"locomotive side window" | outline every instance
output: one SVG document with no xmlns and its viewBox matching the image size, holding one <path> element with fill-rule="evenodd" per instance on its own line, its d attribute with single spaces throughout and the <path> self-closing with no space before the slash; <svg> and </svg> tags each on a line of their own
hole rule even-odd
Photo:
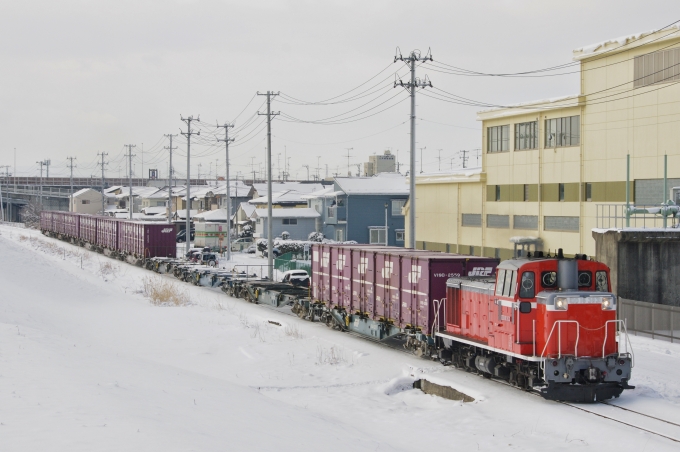
<svg viewBox="0 0 680 452">
<path fill-rule="evenodd" d="M 541 277 L 541 282 L 543 287 L 546 288 L 551 288 L 556 287 L 557 283 L 557 273 L 554 271 L 545 271 L 547 272 L 542 272 Z"/>
<path fill-rule="evenodd" d="M 508 297 L 514 296 L 514 286 L 516 279 L 516 271 L 506 270 L 505 282 L 504 283 L 502 295 Z"/>
<path fill-rule="evenodd" d="M 496 282 L 495 295 L 498 296 L 502 296 L 503 294 L 503 290 L 505 282 L 506 274 L 506 270 L 498 270 L 497 283 Z"/>
<path fill-rule="evenodd" d="M 510 290 L 508 295 L 509 297 L 513 297 L 515 296 L 516 288 L 516 282 L 517 272 L 513 270 L 511 278 Z"/>
<path fill-rule="evenodd" d="M 534 298 L 535 294 L 535 276 L 534 272 L 523 272 L 521 277 L 519 297 L 522 298 Z"/>
<path fill-rule="evenodd" d="M 609 290 L 608 284 L 607 275 L 606 271 L 597 271 L 596 274 L 596 290 L 599 291 L 604 292 L 608 292 Z"/>
<path fill-rule="evenodd" d="M 591 287 L 592 283 L 592 273 L 589 271 L 580 271 L 578 274 L 578 287 Z"/>
</svg>

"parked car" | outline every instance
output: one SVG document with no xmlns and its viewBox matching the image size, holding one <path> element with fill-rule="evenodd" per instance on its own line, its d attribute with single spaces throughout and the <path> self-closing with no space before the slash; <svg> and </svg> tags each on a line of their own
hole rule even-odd
<svg viewBox="0 0 680 452">
<path fill-rule="evenodd" d="M 231 242 L 231 250 L 234 251 L 241 251 L 247 249 L 250 245 L 254 243 L 254 239 L 251 237 L 244 237 L 235 240 Z"/>
<path fill-rule="evenodd" d="M 310 283 L 310 279 L 308 273 L 304 270 L 291 270 L 284 272 L 281 282 L 289 283 L 295 286 L 308 287 Z"/>
<path fill-rule="evenodd" d="M 193 255 L 191 260 L 194 262 L 199 263 L 213 267 L 219 265 L 219 260 L 216 254 L 212 253 L 206 253 L 201 252 Z"/>
<path fill-rule="evenodd" d="M 246 249 L 245 250 L 246 253 L 251 254 L 255 254 L 257 251 L 257 245 L 253 243 Z"/>
<path fill-rule="evenodd" d="M 276 258 L 280 256 L 281 254 L 280 250 L 276 247 L 274 247 L 273 250 L 273 257 Z M 263 252 L 263 256 L 268 257 L 268 250 L 264 250 Z"/>
<path fill-rule="evenodd" d="M 179 231 L 176 237 L 176 241 L 177 243 L 181 243 L 186 242 L 186 229 L 182 229 L 184 230 Z M 195 237 L 195 230 L 193 227 L 190 231 L 190 240 L 193 241 Z"/>
</svg>

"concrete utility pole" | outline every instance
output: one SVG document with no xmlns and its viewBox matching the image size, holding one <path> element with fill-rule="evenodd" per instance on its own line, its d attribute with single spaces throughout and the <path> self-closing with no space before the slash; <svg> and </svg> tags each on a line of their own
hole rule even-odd
<svg viewBox="0 0 680 452">
<path fill-rule="evenodd" d="M 471 151 L 463 150 L 461 151 L 460 151 L 462 155 L 461 157 L 462 163 L 462 167 L 465 168 L 466 168 L 466 163 L 469 158 L 469 157 L 465 156 Z"/>
<path fill-rule="evenodd" d="M 102 205 L 102 215 L 104 214 L 105 210 L 105 203 L 104 186 L 105 182 L 104 171 L 105 165 L 108 165 L 108 163 L 104 161 L 105 157 L 109 154 L 107 153 L 102 153 L 104 152 L 96 154 L 101 157 L 101 163 L 97 164 L 101 166 L 101 183 Z"/>
<path fill-rule="evenodd" d="M 403 57 L 397 48 L 398 55 L 395 56 L 394 62 L 399 61 L 405 62 L 411 71 L 411 77 L 410 82 L 405 83 L 401 80 L 395 82 L 393 87 L 400 86 L 405 88 L 409 91 L 411 99 L 411 106 L 410 125 L 411 129 L 410 144 L 410 169 L 409 173 L 410 185 L 409 208 L 409 248 L 415 249 L 416 226 L 415 222 L 416 208 L 415 183 L 415 168 L 416 164 L 415 159 L 416 129 L 415 125 L 416 115 L 416 105 L 415 96 L 417 88 L 433 87 L 431 83 L 426 76 L 424 80 L 420 80 L 416 78 L 416 67 L 418 62 L 423 61 L 433 61 L 430 51 L 424 56 L 421 56 L 419 51 L 415 50 L 410 53 L 408 57 Z"/>
<path fill-rule="evenodd" d="M 229 149 L 229 143 L 234 141 L 234 138 L 229 138 L 229 128 L 233 128 L 235 124 L 225 123 L 223 126 L 217 125 L 218 128 L 225 128 L 225 138 L 216 140 L 225 142 L 225 148 L 226 184 L 227 219 L 227 262 L 231 261 L 231 207 L 230 184 L 230 172 Z"/>
<path fill-rule="evenodd" d="M 4 214 L 5 210 L 3 210 L 3 205 L 2 186 L 2 182 L 0 179 L 0 221 L 6 221 L 5 212 Z M 5 182 L 7 185 L 9 175 L 8 170 L 10 166 L 8 165 L 3 165 L 5 166 L 0 166 L 0 168 L 5 168 Z M 9 210 L 9 206 L 11 205 L 8 197 L 8 201 L 7 203 L 8 205 L 7 210 Z"/>
<path fill-rule="evenodd" d="M 251 157 L 251 162 L 252 180 L 253 185 L 255 182 L 255 172 L 254 161 L 256 157 Z"/>
<path fill-rule="evenodd" d="M 423 173 L 423 150 L 426 149 L 426 145 L 425 147 L 418 148 L 420 149 L 420 157 L 421 155 L 420 164 L 420 173 Z"/>
<path fill-rule="evenodd" d="M 167 134 L 163 136 L 169 137 L 169 146 L 163 148 L 169 150 L 169 172 L 168 177 L 169 181 L 168 196 L 168 223 L 172 223 L 172 186 L 173 188 L 172 179 L 173 170 L 172 163 L 172 151 L 177 147 L 173 148 L 172 144 L 172 140 L 175 135 Z"/>
<path fill-rule="evenodd" d="M 271 122 L 272 116 L 280 115 L 280 112 L 271 112 L 271 98 L 279 94 L 267 90 L 266 94 L 256 93 L 259 95 L 266 95 L 267 99 L 267 163 L 266 161 L 267 169 L 268 210 L 267 238 L 268 240 L 268 277 L 270 281 L 273 281 L 273 247 L 272 211 L 272 173 L 271 150 Z M 258 111 L 258 115 L 265 115 L 265 114 Z"/>
<path fill-rule="evenodd" d="M 75 167 L 72 161 L 78 158 L 74 157 L 67 157 L 67 158 L 70 162 L 69 166 L 70 170 L 70 191 L 71 195 L 70 199 L 71 199 L 70 211 L 73 212 L 75 207 L 75 201 L 73 198 L 74 191 L 73 186 L 73 168 Z"/>
<path fill-rule="evenodd" d="M 129 219 L 132 220 L 133 216 L 133 205 L 132 182 L 132 157 L 136 155 L 131 154 L 132 147 L 136 147 L 136 145 L 129 144 L 125 145 L 128 149 L 128 154 L 124 155 L 129 158 L 129 170 L 130 168 L 129 175 L 129 208 L 128 206 L 129 214 Z"/>
<path fill-rule="evenodd" d="M 350 151 L 354 149 L 352 148 L 345 148 L 345 149 L 347 152 L 348 172 L 347 170 L 348 177 L 351 177 L 350 160 Z"/>
<path fill-rule="evenodd" d="M 44 162 L 44 163 L 46 167 L 46 178 L 49 178 L 49 167 L 51 164 L 51 159 L 46 159 Z"/>
<path fill-rule="evenodd" d="M 186 118 L 181 116 L 181 120 L 187 124 L 187 133 L 180 131 L 182 135 L 186 136 L 187 140 L 187 172 L 186 176 L 187 180 L 186 185 L 186 196 L 187 200 L 186 205 L 186 242 L 185 250 L 188 255 L 191 246 L 191 237 L 190 233 L 191 229 L 191 223 L 190 212 L 191 208 L 190 183 L 190 143 L 191 135 L 200 135 L 200 132 L 193 132 L 191 128 L 191 122 L 194 121 L 193 115 Z M 195 120 L 200 121 L 200 117 Z"/>
<path fill-rule="evenodd" d="M 40 164 L 40 185 L 39 189 L 40 189 L 39 195 L 40 205 L 41 210 L 42 210 L 43 202 L 43 166 L 45 163 L 45 161 L 38 161 L 40 162 L 35 162 L 39 164 Z"/>
<path fill-rule="evenodd" d="M 310 180 L 309 177 L 310 177 L 309 174 L 309 165 L 302 165 L 305 169 L 306 167 L 307 173 L 307 179 L 305 180 L 309 181 Z"/>
<path fill-rule="evenodd" d="M 444 149 L 438 149 L 438 171 L 441 171 L 441 151 Z"/>
</svg>

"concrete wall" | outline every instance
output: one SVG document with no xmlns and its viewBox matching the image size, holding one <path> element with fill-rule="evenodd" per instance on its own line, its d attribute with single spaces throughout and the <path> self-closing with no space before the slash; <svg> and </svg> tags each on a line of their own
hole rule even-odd
<svg viewBox="0 0 680 452">
<path fill-rule="evenodd" d="M 592 232 L 596 245 L 596 259 L 608 265 L 612 271 L 610 275 L 613 292 L 619 296 L 626 299 L 680 307 L 680 237 L 680 231 L 676 230 L 661 231 L 657 230 L 618 230 L 603 232 Z"/>
</svg>

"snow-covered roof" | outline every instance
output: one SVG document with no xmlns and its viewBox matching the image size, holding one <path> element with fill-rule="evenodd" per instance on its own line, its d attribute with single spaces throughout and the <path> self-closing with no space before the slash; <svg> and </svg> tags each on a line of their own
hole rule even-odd
<svg viewBox="0 0 680 452">
<path fill-rule="evenodd" d="M 342 191 L 348 195 L 381 195 L 385 194 L 396 195 L 409 195 L 409 188 L 406 177 L 397 173 L 380 173 L 372 177 L 336 177 L 335 182 Z"/>
<path fill-rule="evenodd" d="M 217 210 L 212 210 L 200 213 L 192 216 L 195 219 L 200 219 L 203 221 L 217 221 L 226 222 L 228 217 L 225 209 L 215 209 Z"/>
<path fill-rule="evenodd" d="M 165 214 L 167 208 L 163 206 L 157 206 L 153 207 L 144 207 L 140 209 L 144 214 L 149 215 L 153 215 L 161 213 Z"/>
<path fill-rule="evenodd" d="M 422 173 L 416 175 L 416 184 L 436 184 L 462 182 L 481 182 L 482 170 L 481 165 L 476 167 L 466 168 L 460 168 L 446 171 Z"/>
<path fill-rule="evenodd" d="M 132 186 L 132 193 L 133 197 L 135 196 L 143 198 L 148 198 L 160 190 L 156 187 L 138 187 Z M 129 195 L 130 187 L 121 187 L 121 193 L 114 196 L 118 199 L 126 199 Z"/>
<path fill-rule="evenodd" d="M 175 214 L 178 218 L 182 219 L 186 219 L 186 209 L 182 209 L 177 211 L 176 210 Z M 190 218 L 193 218 L 198 212 L 198 210 L 190 210 Z"/>
<path fill-rule="evenodd" d="M 632 42 L 639 41 L 644 41 L 636 44 L 634 48 L 647 42 L 651 42 L 658 43 L 666 40 L 680 38 L 680 24 L 675 24 L 662 30 L 654 30 L 626 35 L 624 36 L 592 44 L 573 50 L 573 59 L 577 61 L 581 60 L 610 51 L 614 52 L 618 50 L 626 50 L 634 46 L 629 46 Z"/>
<path fill-rule="evenodd" d="M 306 199 L 303 196 L 306 194 L 293 190 L 288 190 L 281 192 L 272 192 L 272 203 L 277 204 L 289 203 L 298 204 L 302 204 L 306 203 Z M 247 201 L 253 204 L 268 204 L 268 196 L 264 195 L 249 201 Z"/>
<path fill-rule="evenodd" d="M 577 106 L 579 105 L 579 95 L 569 95 L 512 104 L 507 105 L 490 109 L 482 110 L 477 113 L 477 120 L 486 120 L 510 116 L 515 116 L 523 114 L 531 114 L 537 112 Z"/>
<path fill-rule="evenodd" d="M 104 191 L 105 194 L 108 194 L 112 192 L 122 188 L 122 186 L 110 186 L 112 187 L 105 188 Z"/>
<path fill-rule="evenodd" d="M 310 208 L 277 208 L 272 210 L 272 218 L 316 218 L 321 215 L 314 209 Z M 267 218 L 268 214 L 266 209 L 255 209 L 255 217 L 263 218 Z"/>
<path fill-rule="evenodd" d="M 311 199 L 325 197 L 332 197 L 336 196 L 338 192 L 334 191 L 334 186 L 328 186 L 322 189 L 302 196 L 303 199 Z"/>
<path fill-rule="evenodd" d="M 86 193 L 90 192 L 90 191 L 95 193 L 99 195 L 102 193 L 97 190 L 90 188 L 84 188 L 82 189 L 77 191 L 72 194 L 72 197 L 75 198 L 81 196 Z"/>
<path fill-rule="evenodd" d="M 256 206 L 248 202 L 241 202 L 239 206 L 244 212 L 247 217 L 249 217 L 255 212 L 256 208 Z"/>
<path fill-rule="evenodd" d="M 272 191 L 273 193 L 293 190 L 300 193 L 307 194 L 323 189 L 325 185 L 317 183 L 287 182 L 272 182 Z M 267 183 L 259 183 L 253 184 L 253 188 L 257 193 L 258 196 L 267 196 Z"/>
</svg>

